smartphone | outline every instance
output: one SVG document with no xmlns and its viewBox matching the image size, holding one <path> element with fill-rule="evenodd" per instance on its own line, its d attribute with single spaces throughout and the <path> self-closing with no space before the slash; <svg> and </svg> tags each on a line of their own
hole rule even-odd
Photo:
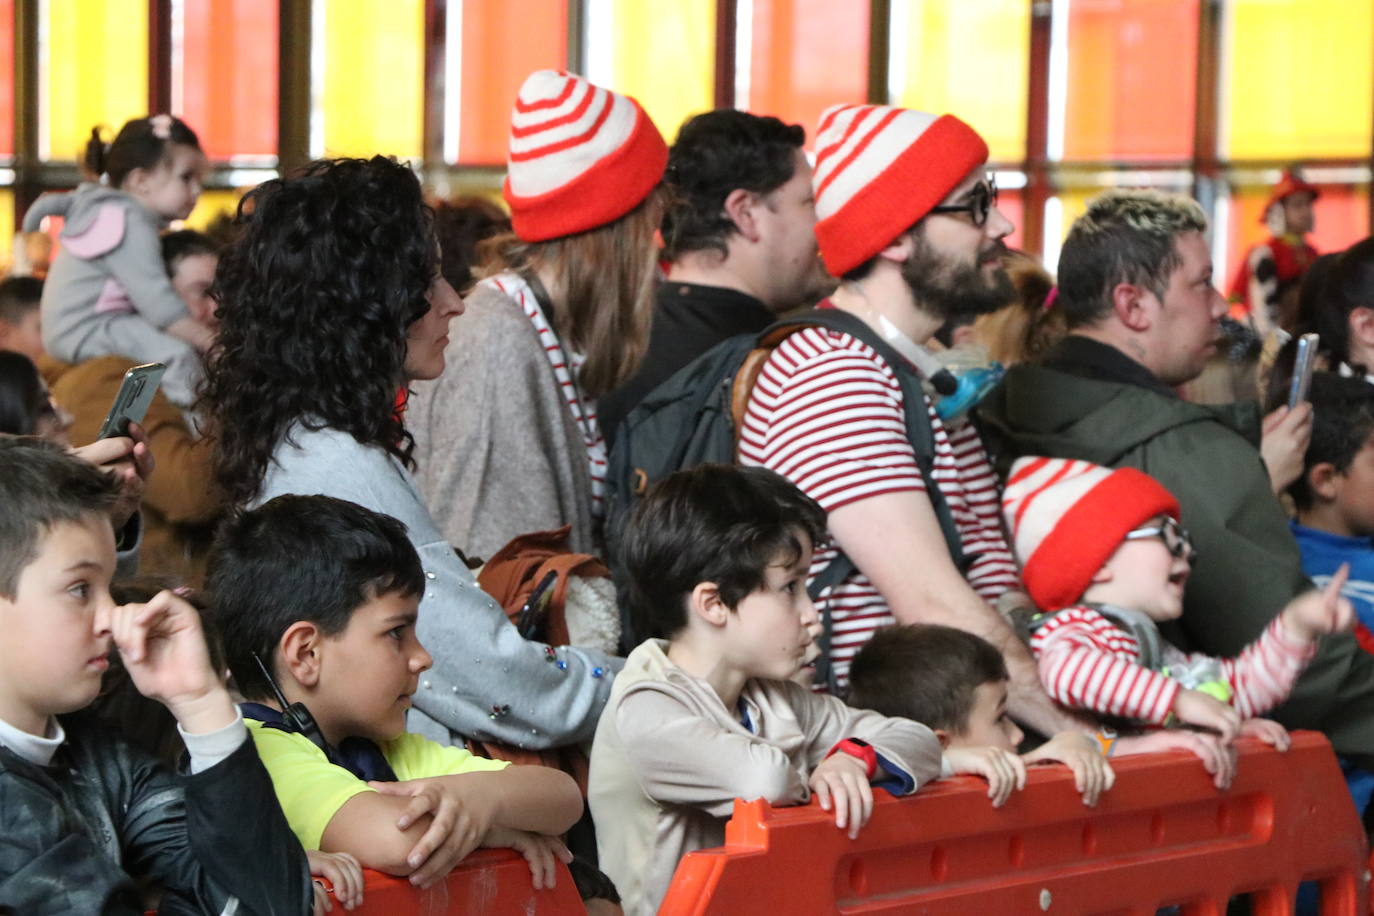
<svg viewBox="0 0 1374 916">
<path fill-rule="evenodd" d="M 158 362 L 134 366 L 125 373 L 119 390 L 98 434 L 98 439 L 127 435 L 129 423 L 142 423 L 167 366 Z"/>
<path fill-rule="evenodd" d="M 1316 333 L 1302 334 L 1298 341 L 1293 373 L 1291 378 L 1288 405 L 1291 410 L 1307 399 L 1318 347 L 1319 337 Z"/>
</svg>

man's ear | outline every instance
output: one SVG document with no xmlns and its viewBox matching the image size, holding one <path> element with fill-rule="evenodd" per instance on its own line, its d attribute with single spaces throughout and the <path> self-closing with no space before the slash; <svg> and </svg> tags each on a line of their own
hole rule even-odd
<svg viewBox="0 0 1374 916">
<path fill-rule="evenodd" d="M 724 200 L 723 208 L 727 217 L 733 222 L 741 236 L 752 242 L 759 242 L 761 235 L 757 215 L 757 207 L 762 205 L 762 200 L 754 193 L 745 189 L 738 188 L 731 191 Z"/>
<path fill-rule="evenodd" d="M 914 229 L 907 232 L 903 232 L 878 252 L 878 256 L 886 260 L 901 264 L 910 259 L 915 249 L 915 244 L 912 233 L 919 230 Z"/>
<path fill-rule="evenodd" d="M 1351 311 L 1348 320 L 1348 325 L 1351 336 L 1357 339 L 1365 345 L 1374 345 L 1374 308 L 1360 306 Z"/>
<path fill-rule="evenodd" d="M 1324 501 L 1333 501 L 1338 497 L 1340 471 L 1331 462 L 1322 462 L 1315 465 L 1306 472 L 1306 479 L 1310 490 Z"/>
<path fill-rule="evenodd" d="M 1153 323 L 1154 314 L 1149 307 L 1154 301 L 1154 297 L 1142 288 L 1133 284 L 1123 282 L 1117 284 L 1112 290 L 1112 308 L 1119 321 L 1132 331 L 1141 332 L 1148 330 Z"/>
<path fill-rule="evenodd" d="M 938 741 L 942 750 L 948 749 L 951 738 L 950 733 L 944 729 L 937 728 L 932 730 Z"/>
<path fill-rule="evenodd" d="M 721 627 L 727 622 L 731 610 L 722 600 L 718 586 L 711 582 L 698 583 L 688 598 L 689 612 L 714 627 Z"/>
<path fill-rule="evenodd" d="M 305 688 L 311 688 L 318 684 L 322 659 L 321 653 L 324 634 L 315 623 L 308 621 L 297 621 L 286 630 L 279 641 L 280 663 L 278 668 L 279 682 L 288 676 Z M 283 693 L 287 692 L 283 684 Z"/>
</svg>

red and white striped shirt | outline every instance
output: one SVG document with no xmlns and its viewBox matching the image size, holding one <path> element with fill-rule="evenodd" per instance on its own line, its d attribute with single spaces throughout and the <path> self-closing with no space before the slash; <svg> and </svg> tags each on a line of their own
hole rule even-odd
<svg viewBox="0 0 1374 916">
<path fill-rule="evenodd" d="M 820 328 L 810 328 L 791 334 L 774 350 L 760 373 L 749 402 L 740 439 L 741 463 L 767 467 L 790 479 L 828 512 L 866 498 L 904 491 L 926 491 L 906 430 L 901 387 L 893 371 L 871 347 L 848 334 Z M 954 519 L 966 555 L 976 556 L 966 575 L 971 586 L 990 604 L 1019 585 L 1018 571 L 1002 529 L 997 482 L 976 430 L 969 424 L 947 429 L 926 398 L 934 442 L 933 475 Z M 821 601 L 832 620 L 831 659 L 839 686 L 847 686 L 850 661 L 875 630 L 896 623 L 887 603 L 864 574 L 855 572 Z M 838 552 L 833 544 L 818 545 L 811 567 L 812 577 L 825 568 Z"/>
<path fill-rule="evenodd" d="M 585 360 L 585 355 L 572 351 L 566 351 L 550 325 L 533 291 L 523 278 L 513 273 L 503 273 L 482 281 L 500 291 L 518 303 L 536 330 L 571 415 L 581 433 L 587 449 L 591 496 L 591 513 L 594 518 L 604 518 L 605 509 L 607 465 L 607 450 L 598 419 L 595 400 L 583 398 L 575 378 Z"/>
<path fill-rule="evenodd" d="M 1181 685 L 1166 674 L 1141 666 L 1141 647 L 1134 636 L 1091 607 L 1076 606 L 1056 613 L 1033 633 L 1030 646 L 1037 659 L 1042 682 L 1052 698 L 1064 706 L 1161 725 L 1167 721 Z M 1315 654 L 1315 645 L 1299 641 L 1284 625 L 1281 617 L 1276 617 L 1259 638 L 1234 659 L 1215 659 L 1233 693 L 1231 703 L 1243 719 L 1264 713 L 1286 699 L 1300 673 Z M 1199 654 L 1189 654 L 1163 643 L 1163 666 L 1177 669 L 1210 657 Z"/>
</svg>

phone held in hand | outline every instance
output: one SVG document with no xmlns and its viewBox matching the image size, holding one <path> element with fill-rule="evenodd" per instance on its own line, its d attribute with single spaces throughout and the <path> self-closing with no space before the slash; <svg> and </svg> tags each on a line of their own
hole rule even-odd
<svg viewBox="0 0 1374 916">
<path fill-rule="evenodd" d="M 167 367 L 160 363 L 150 363 L 133 367 L 126 372 L 110 410 L 100 428 L 97 438 L 101 439 L 127 435 L 130 423 L 142 423 Z"/>
<path fill-rule="evenodd" d="M 1290 386 L 1288 405 L 1290 409 L 1296 408 L 1299 404 L 1307 400 L 1318 347 L 1319 337 L 1316 333 L 1302 334 L 1298 341 L 1295 361 Z"/>
</svg>

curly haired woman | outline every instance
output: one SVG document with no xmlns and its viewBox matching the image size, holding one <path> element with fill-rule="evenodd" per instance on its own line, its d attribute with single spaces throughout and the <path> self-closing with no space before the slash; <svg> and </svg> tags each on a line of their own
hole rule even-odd
<svg viewBox="0 0 1374 916">
<path fill-rule="evenodd" d="M 330 495 L 402 520 L 421 557 L 429 582 L 419 610 L 418 636 L 435 658 L 416 693 L 409 728 L 448 744 L 456 734 L 539 749 L 591 739 L 618 662 L 593 651 L 550 648 L 522 639 L 493 599 L 484 593 L 430 518 L 410 473 L 412 441 L 394 407 L 398 390 L 416 380 L 436 378 L 444 369 L 449 320 L 463 311 L 463 302 L 441 275 L 432 218 L 414 173 L 392 159 L 316 161 L 296 176 L 269 181 L 250 192 L 239 208 L 240 235 L 221 259 L 215 289 L 221 325 L 218 348 L 207 369 L 206 405 L 215 438 L 217 477 L 235 504 L 254 506 L 286 493 Z"/>
<path fill-rule="evenodd" d="M 539 71 L 529 75 L 518 94 L 512 118 L 505 198 L 511 209 L 513 233 L 490 240 L 484 247 L 495 256 L 488 275 L 469 296 L 464 331 L 448 345 L 448 368 L 436 382 L 417 385 L 406 414 L 416 438 L 417 478 L 442 531 L 461 549 L 487 558 L 516 535 L 571 525 L 569 545 L 575 552 L 596 552 L 607 458 L 595 401 L 632 374 L 647 344 L 656 254 L 653 238 L 662 214 L 661 183 L 668 151 L 657 129 L 636 101 L 566 73 Z"/>
</svg>

